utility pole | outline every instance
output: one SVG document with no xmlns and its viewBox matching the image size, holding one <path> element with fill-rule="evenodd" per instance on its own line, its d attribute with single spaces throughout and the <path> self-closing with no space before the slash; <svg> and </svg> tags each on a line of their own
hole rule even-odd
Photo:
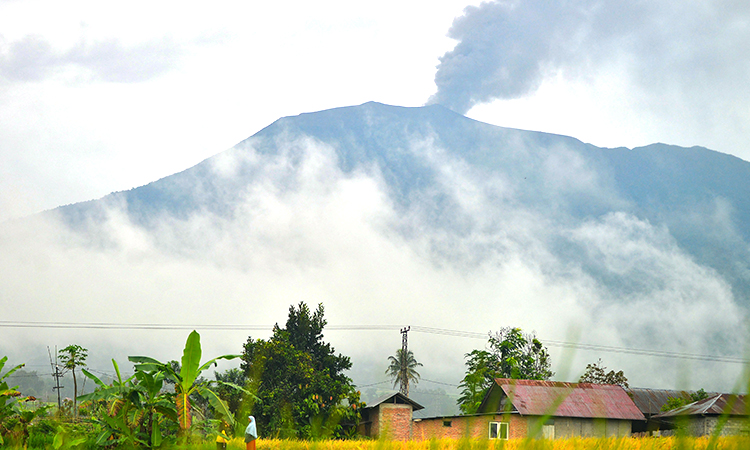
<svg viewBox="0 0 750 450">
<path fill-rule="evenodd" d="M 50 362 L 52 369 L 52 375 L 55 379 L 55 386 L 52 387 L 52 389 L 57 391 L 58 405 L 58 410 L 62 409 L 61 408 L 61 397 L 60 390 L 65 387 L 60 385 L 60 378 L 62 378 L 64 374 L 62 373 L 58 364 L 57 363 L 57 348 L 56 346 L 55 360 L 53 364 L 51 353 L 49 346 L 47 345 Z"/>
<path fill-rule="evenodd" d="M 408 333 L 410 330 L 410 326 L 407 327 L 400 330 L 402 337 L 402 356 L 401 354 L 402 363 L 405 361 L 408 354 Z M 402 377 L 400 385 L 400 392 L 407 397 L 409 396 L 409 392 L 408 377 Z"/>
</svg>

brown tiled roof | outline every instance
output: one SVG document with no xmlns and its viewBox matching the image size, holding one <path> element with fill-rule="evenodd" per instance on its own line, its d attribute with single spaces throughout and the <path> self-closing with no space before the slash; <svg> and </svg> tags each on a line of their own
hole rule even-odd
<svg viewBox="0 0 750 450">
<path fill-rule="evenodd" d="M 585 383 L 574 383 L 532 380 L 518 380 L 499 378 L 494 381 L 508 397 L 517 411 L 522 415 L 550 415 L 560 417 L 598 418 L 640 420 L 645 420 L 644 416 L 622 387 L 615 385 L 605 385 Z"/>
</svg>

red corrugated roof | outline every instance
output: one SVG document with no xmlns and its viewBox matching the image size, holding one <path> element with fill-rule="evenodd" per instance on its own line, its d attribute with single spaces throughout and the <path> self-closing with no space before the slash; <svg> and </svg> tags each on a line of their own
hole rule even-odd
<svg viewBox="0 0 750 450">
<path fill-rule="evenodd" d="M 518 380 L 497 378 L 496 383 L 510 399 L 512 403 L 521 415 L 550 415 L 561 417 L 599 418 L 616 419 L 645 420 L 644 416 L 622 387 L 615 385 L 604 385 L 585 383 L 573 383 L 531 380 Z"/>
</svg>

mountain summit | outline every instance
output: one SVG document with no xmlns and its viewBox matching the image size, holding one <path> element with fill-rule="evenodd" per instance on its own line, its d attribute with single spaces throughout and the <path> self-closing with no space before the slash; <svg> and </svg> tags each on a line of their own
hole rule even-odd
<svg viewBox="0 0 750 450">
<path fill-rule="evenodd" d="M 285 316 L 288 305 L 324 303 L 329 323 L 352 328 L 330 331 L 335 348 L 353 357 L 356 380 L 376 384 L 387 357 L 400 343 L 398 325 L 437 331 L 414 336 L 415 355 L 425 366 L 424 378 L 458 383 L 463 375 L 463 355 L 482 343 L 444 330 L 465 330 L 481 334 L 509 325 L 536 332 L 544 340 L 565 341 L 578 334 L 581 343 L 737 358 L 745 341 L 744 326 L 750 294 L 750 163 L 711 150 L 656 144 L 640 148 L 598 148 L 570 137 L 498 127 L 472 120 L 438 105 L 410 108 L 368 103 L 280 119 L 251 137 L 189 169 L 141 187 L 50 211 L 15 228 L 0 230 L 0 280 L 8 296 L 4 317 L 30 316 L 24 320 L 127 323 L 233 324 L 242 331 L 223 331 L 216 354 L 237 352 L 236 346 L 247 339 L 247 329 L 264 330 Z M 604 355 L 585 346 L 573 357 L 552 348 L 553 361 L 569 360 L 573 371 L 602 357 L 610 367 L 624 369 L 632 385 L 673 387 L 681 367 L 668 358 L 650 358 L 621 351 Z M 720 390 L 733 385 L 738 367 L 702 365 L 690 367 L 691 376 L 705 389 Z M 148 340 L 149 348 L 122 351 L 158 354 L 152 346 L 170 346 L 170 339 Z"/>
<path fill-rule="evenodd" d="M 537 215 L 553 227 L 583 224 L 623 213 L 671 236 L 675 245 L 699 264 L 716 270 L 732 287 L 737 298 L 745 302 L 750 292 L 750 162 L 700 147 L 684 148 L 660 143 L 638 148 L 599 148 L 565 136 L 498 127 L 472 120 L 438 105 L 410 108 L 370 102 L 358 106 L 346 107 L 282 118 L 235 146 L 187 170 L 129 191 L 114 193 L 97 201 L 81 203 L 58 208 L 69 224 L 80 227 L 113 205 L 124 206 L 131 221 L 147 228 L 166 217 L 185 219 L 198 212 L 229 216 L 261 175 L 266 176 L 280 157 L 291 167 L 299 168 L 304 163 L 308 144 L 327 148 L 335 168 L 346 176 L 359 171 L 376 176 L 396 209 L 404 214 L 420 211 L 427 227 L 462 236 L 473 233 L 506 233 L 501 221 L 494 224 L 473 220 L 470 208 L 481 205 L 500 216 L 524 213 Z M 602 281 L 617 278 L 594 256 L 558 235 L 550 243 L 560 257 L 569 258 Z M 293 177 L 274 180 L 278 190 L 295 189 Z M 623 287 L 637 282 L 623 280 Z M 410 231 L 401 223 L 401 232 Z"/>
</svg>

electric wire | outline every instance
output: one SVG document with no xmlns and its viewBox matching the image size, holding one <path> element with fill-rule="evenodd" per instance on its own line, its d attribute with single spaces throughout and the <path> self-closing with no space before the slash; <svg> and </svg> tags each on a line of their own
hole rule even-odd
<svg viewBox="0 0 750 450">
<path fill-rule="evenodd" d="M 437 381 L 421 378 L 420 378 L 419 382 L 427 382 L 435 384 L 448 386 L 456 388 L 458 387 L 458 385 L 454 383 L 449 383 Z"/>
<path fill-rule="evenodd" d="M 193 329 L 231 331 L 267 331 L 272 330 L 274 326 L 268 325 L 224 324 L 176 324 L 136 323 L 132 324 L 109 322 L 51 322 L 15 321 L 1 320 L 0 328 L 40 328 L 73 329 L 166 330 L 189 330 Z M 679 352 L 643 349 L 541 339 L 546 346 L 605 352 L 669 358 L 739 364 L 749 364 L 750 360 L 736 356 L 710 355 L 701 355 Z M 490 333 L 484 333 L 431 327 L 411 326 L 411 330 L 415 332 L 438 335 L 478 339 L 487 339 Z M 326 327 L 326 331 L 388 331 L 399 330 L 403 327 L 397 325 L 331 325 Z"/>
</svg>

